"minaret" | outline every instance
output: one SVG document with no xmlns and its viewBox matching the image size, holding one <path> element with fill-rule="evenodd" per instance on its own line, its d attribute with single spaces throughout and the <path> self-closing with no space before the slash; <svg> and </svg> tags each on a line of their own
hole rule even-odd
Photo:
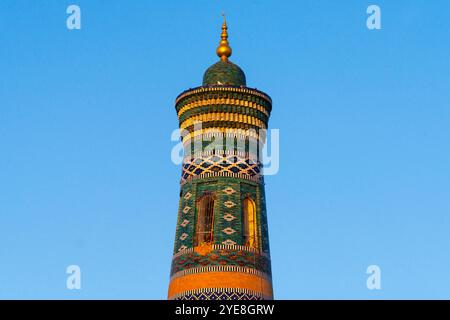
<svg viewBox="0 0 450 320">
<path fill-rule="evenodd" d="M 228 59 L 232 53 L 228 40 L 227 25 L 224 19 L 220 43 L 216 51 L 220 60 L 207 69 L 204 74 L 202 86 L 185 91 L 176 98 L 176 106 L 185 154 L 182 167 L 181 187 L 176 234 L 168 295 L 169 299 L 232 300 L 273 299 L 267 219 L 263 175 L 259 155 L 265 136 L 272 105 L 271 98 L 261 91 L 247 87 L 245 73 Z"/>
</svg>

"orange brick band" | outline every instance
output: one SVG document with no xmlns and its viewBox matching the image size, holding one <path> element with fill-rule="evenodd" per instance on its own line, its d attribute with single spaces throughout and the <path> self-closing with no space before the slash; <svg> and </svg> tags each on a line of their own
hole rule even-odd
<svg viewBox="0 0 450 320">
<path fill-rule="evenodd" d="M 262 296 L 266 299 L 273 299 L 273 294 L 272 283 L 268 280 L 253 274 L 230 272 L 210 272 L 206 273 L 192 274 L 177 278 L 172 280 L 169 287 L 168 298 L 171 299 L 187 291 L 196 290 L 203 288 L 220 288 L 227 287 L 243 289 L 261 293 Z"/>
</svg>

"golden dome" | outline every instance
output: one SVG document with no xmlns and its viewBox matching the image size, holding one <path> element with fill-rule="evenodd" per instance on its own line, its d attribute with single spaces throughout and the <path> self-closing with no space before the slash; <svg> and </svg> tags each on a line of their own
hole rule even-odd
<svg viewBox="0 0 450 320">
<path fill-rule="evenodd" d="M 221 59 L 222 60 L 226 61 L 231 56 L 232 52 L 232 50 L 230 46 L 229 47 L 228 39 L 227 26 L 225 16 L 224 17 L 224 21 L 222 27 L 221 39 L 220 43 L 216 51 L 217 54 Z"/>
</svg>

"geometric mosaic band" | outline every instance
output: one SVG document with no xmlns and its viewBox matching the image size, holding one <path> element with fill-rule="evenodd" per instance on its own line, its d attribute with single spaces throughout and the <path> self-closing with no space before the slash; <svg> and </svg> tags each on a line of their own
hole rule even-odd
<svg viewBox="0 0 450 320">
<path fill-rule="evenodd" d="M 202 255 L 194 251 L 187 252 L 186 254 L 174 257 L 172 261 L 171 276 L 172 277 L 180 273 L 187 270 L 195 268 L 206 268 L 203 270 L 208 270 L 208 267 L 229 266 L 241 267 L 245 273 L 250 273 L 248 269 L 254 270 L 253 274 L 260 274 L 265 278 L 271 278 L 271 267 L 270 258 L 266 255 L 248 251 L 241 250 L 213 249 L 211 251 Z"/>
<path fill-rule="evenodd" d="M 266 300 L 261 293 L 252 290 L 237 288 L 202 288 L 200 289 L 189 290 L 178 294 L 171 298 L 174 300 Z"/>
<path fill-rule="evenodd" d="M 193 158 L 188 161 L 184 161 L 182 168 L 182 173 L 181 184 L 185 183 L 193 178 L 222 176 L 248 179 L 257 182 L 259 182 L 262 176 L 261 173 L 261 163 L 257 162 L 253 159 L 234 154 L 225 154 L 221 155 L 211 154 L 208 156 Z"/>
</svg>

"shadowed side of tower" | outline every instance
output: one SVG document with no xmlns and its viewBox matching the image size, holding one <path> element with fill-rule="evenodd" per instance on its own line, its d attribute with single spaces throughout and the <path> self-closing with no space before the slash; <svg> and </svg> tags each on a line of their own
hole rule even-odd
<svg viewBox="0 0 450 320">
<path fill-rule="evenodd" d="M 176 98 L 176 106 L 185 154 L 183 162 L 178 216 L 168 299 L 201 299 L 228 300 L 273 299 L 273 294 L 267 220 L 262 167 L 259 157 L 272 107 L 271 98 L 263 92 L 246 87 L 246 76 L 240 67 L 228 60 L 232 53 L 229 45 L 226 20 L 222 27 L 221 39 L 217 52 L 220 60 L 205 71 L 202 86 L 185 91 Z"/>
</svg>

